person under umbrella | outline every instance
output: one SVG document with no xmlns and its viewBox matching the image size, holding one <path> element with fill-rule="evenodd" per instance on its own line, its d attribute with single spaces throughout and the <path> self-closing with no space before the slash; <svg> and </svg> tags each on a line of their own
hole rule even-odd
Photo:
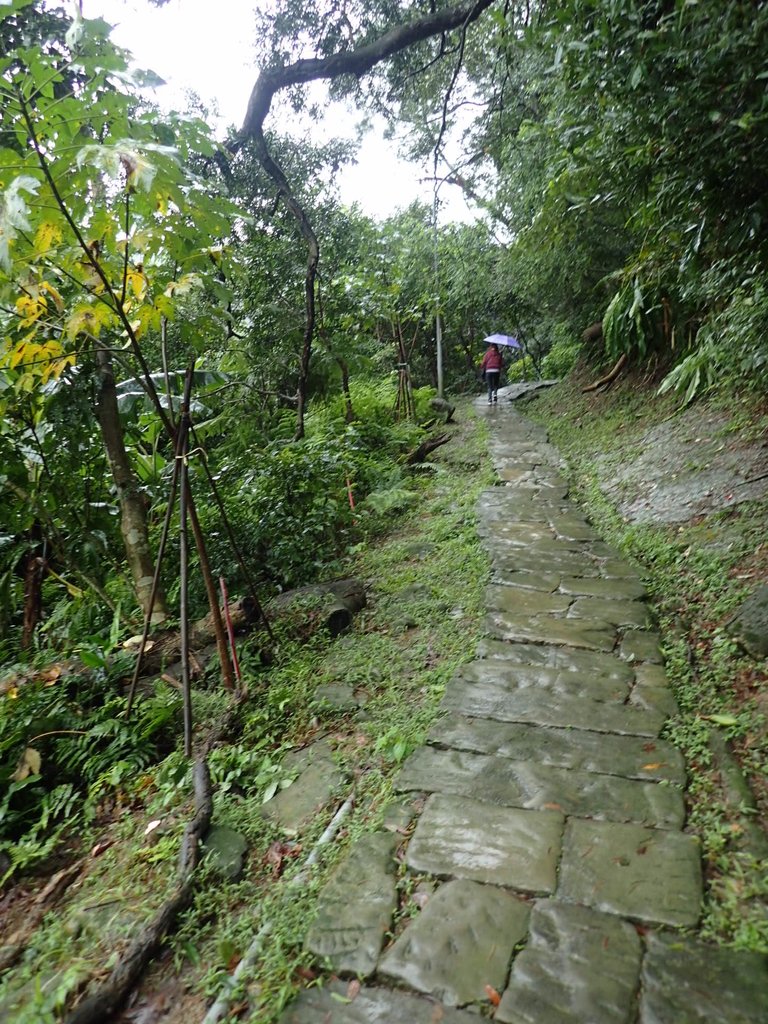
<svg viewBox="0 0 768 1024">
<path fill-rule="evenodd" d="M 481 362 L 481 369 L 488 388 L 488 404 L 491 405 L 498 400 L 498 390 L 501 370 L 503 366 L 503 361 L 499 345 L 494 343 L 489 345 L 485 353 Z"/>
</svg>

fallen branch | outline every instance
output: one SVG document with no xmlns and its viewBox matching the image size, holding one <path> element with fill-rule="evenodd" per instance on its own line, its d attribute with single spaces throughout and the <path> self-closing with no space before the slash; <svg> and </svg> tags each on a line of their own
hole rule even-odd
<svg viewBox="0 0 768 1024">
<path fill-rule="evenodd" d="M 423 442 L 412 452 L 407 457 L 405 461 L 407 465 L 414 465 L 423 462 L 432 451 L 447 443 L 451 440 L 451 435 L 445 434 L 437 437 L 427 439 Z"/>
<path fill-rule="evenodd" d="M 609 373 L 592 384 L 582 388 L 582 393 L 595 391 L 600 388 L 609 386 L 616 378 L 620 374 L 628 359 L 627 353 L 623 353 Z"/>
<path fill-rule="evenodd" d="M 66 1016 L 63 1024 L 102 1024 L 123 1004 L 165 937 L 173 928 L 180 913 L 189 907 L 192 901 L 195 883 L 194 873 L 200 857 L 200 844 L 209 828 L 212 815 L 212 796 L 210 776 L 206 760 L 201 757 L 196 760 L 194 768 L 195 814 L 185 830 L 180 849 L 179 880 L 175 894 L 161 906 L 151 921 L 141 931 L 122 955 L 108 979 Z"/>
</svg>

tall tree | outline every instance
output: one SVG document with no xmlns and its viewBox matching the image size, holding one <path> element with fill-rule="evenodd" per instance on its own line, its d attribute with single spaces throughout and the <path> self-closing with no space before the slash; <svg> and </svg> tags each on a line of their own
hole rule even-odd
<svg viewBox="0 0 768 1024">
<path fill-rule="evenodd" d="M 65 52 L 48 44 L 20 46 L 0 64 L 3 133 L 0 166 L 4 187 L 0 209 L 0 286 L 6 335 L 1 359 L 11 385 L 20 395 L 67 374 L 78 364 L 98 374 L 98 419 L 119 500 L 127 559 L 140 605 L 146 611 L 154 569 L 148 540 L 145 501 L 132 468 L 118 411 L 114 382 L 115 362 L 141 382 L 172 444 L 174 429 L 169 401 L 161 399 L 147 363 L 145 345 L 164 324 L 186 315 L 186 345 L 201 343 L 200 324 L 190 323 L 186 296 L 217 275 L 217 259 L 210 242 L 228 233 L 230 204 L 216 203 L 209 184 L 189 172 L 188 160 L 195 152 L 210 160 L 214 151 L 201 123 L 170 118 L 161 123 L 127 86 L 140 83 L 128 69 L 125 55 L 109 43 L 105 23 L 75 20 L 64 39 Z M 156 611 L 165 614 L 162 597 Z"/>
</svg>

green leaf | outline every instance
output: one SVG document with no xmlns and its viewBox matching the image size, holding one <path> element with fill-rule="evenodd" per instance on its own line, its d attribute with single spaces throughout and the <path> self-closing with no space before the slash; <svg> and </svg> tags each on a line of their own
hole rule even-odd
<svg viewBox="0 0 768 1024">
<path fill-rule="evenodd" d="M 718 713 L 705 716 L 704 717 L 718 725 L 726 727 L 736 726 L 739 724 L 738 719 L 731 715 Z"/>
</svg>

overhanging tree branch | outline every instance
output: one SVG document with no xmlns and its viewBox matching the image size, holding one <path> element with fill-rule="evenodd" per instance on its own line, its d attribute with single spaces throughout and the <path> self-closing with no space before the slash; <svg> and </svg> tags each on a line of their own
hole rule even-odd
<svg viewBox="0 0 768 1024">
<path fill-rule="evenodd" d="M 463 32 L 496 0 L 472 0 L 392 28 L 377 39 L 352 49 L 323 58 L 301 59 L 289 65 L 261 72 L 251 93 L 245 118 L 237 140 L 230 146 L 236 152 L 246 138 L 253 139 L 260 162 L 275 183 L 288 208 L 296 220 L 307 247 L 307 265 L 305 281 L 305 327 L 299 379 L 296 439 L 302 438 L 304 431 L 304 415 L 311 348 L 315 327 L 315 286 L 319 252 L 319 243 L 306 212 L 294 195 L 286 176 L 270 153 L 263 132 L 263 126 L 275 94 L 282 89 L 324 79 L 334 79 L 346 75 L 363 76 L 379 63 L 426 39 L 461 27 Z"/>
<path fill-rule="evenodd" d="M 302 59 L 290 65 L 261 73 L 251 94 L 245 119 L 240 133 L 241 137 L 252 137 L 262 127 L 275 93 L 282 89 L 316 80 L 333 79 L 346 75 L 362 76 L 380 62 L 428 38 L 473 23 L 495 0 L 474 0 L 470 3 L 459 4 L 404 25 L 395 26 L 379 38 L 354 50 L 349 50 L 323 58 Z"/>
</svg>

